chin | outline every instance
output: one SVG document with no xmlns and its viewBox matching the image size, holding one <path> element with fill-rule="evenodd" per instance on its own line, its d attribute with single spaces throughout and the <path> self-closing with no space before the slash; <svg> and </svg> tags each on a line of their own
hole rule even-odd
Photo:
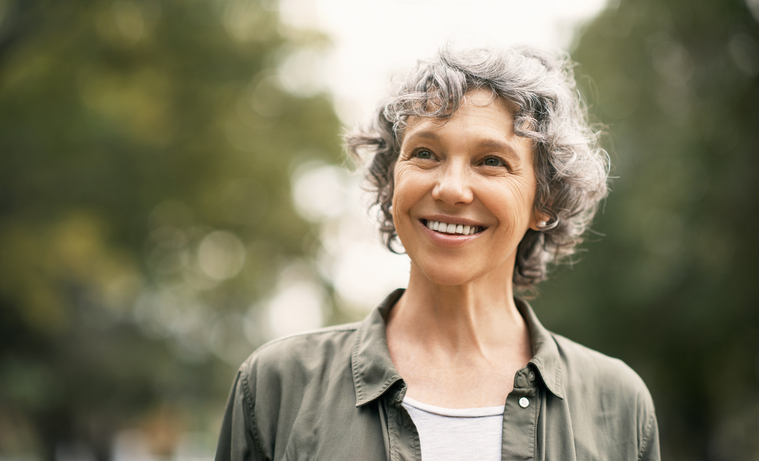
<svg viewBox="0 0 759 461">
<path fill-rule="evenodd" d="M 483 260 L 476 258 L 416 258 L 412 258 L 412 273 L 416 272 L 417 277 L 425 279 L 435 285 L 442 286 L 459 286 L 475 282 L 485 282 L 489 284 L 494 283 L 499 286 L 503 286 L 506 281 L 511 282 L 513 276 L 514 258 L 512 257 L 502 261 L 497 261 L 490 259 Z"/>
<path fill-rule="evenodd" d="M 436 265 L 432 265 L 429 267 L 418 267 L 422 275 L 433 284 L 443 286 L 457 286 L 465 284 L 481 278 L 483 274 L 473 272 L 473 271 L 464 269 L 454 270 Z"/>
</svg>

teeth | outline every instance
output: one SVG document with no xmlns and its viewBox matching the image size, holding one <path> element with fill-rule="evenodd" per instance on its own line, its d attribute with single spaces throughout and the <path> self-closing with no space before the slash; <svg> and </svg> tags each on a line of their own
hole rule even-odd
<svg viewBox="0 0 759 461">
<path fill-rule="evenodd" d="M 450 234 L 472 235 L 483 230 L 480 226 L 459 225 L 446 223 L 435 221 L 426 221 L 426 226 L 431 229 L 438 232 Z"/>
</svg>

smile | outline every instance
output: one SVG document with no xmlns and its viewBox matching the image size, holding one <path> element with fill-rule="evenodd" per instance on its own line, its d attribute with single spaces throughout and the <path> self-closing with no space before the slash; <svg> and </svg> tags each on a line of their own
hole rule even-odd
<svg viewBox="0 0 759 461">
<path fill-rule="evenodd" d="M 483 231 L 485 229 L 480 226 L 475 226 L 447 223 L 437 221 L 423 220 L 424 225 L 428 228 L 434 231 L 445 234 L 472 235 Z"/>
</svg>

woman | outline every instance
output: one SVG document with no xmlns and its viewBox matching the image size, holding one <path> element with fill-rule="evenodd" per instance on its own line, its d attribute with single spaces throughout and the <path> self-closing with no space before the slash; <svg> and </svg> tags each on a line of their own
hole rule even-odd
<svg viewBox="0 0 759 461">
<path fill-rule="evenodd" d="M 279 459 L 377 460 L 495 460 L 499 459 L 594 460 L 659 459 L 657 423 L 651 398 L 641 379 L 626 365 L 545 330 L 527 303 L 514 297 L 513 288 L 528 289 L 546 277 L 546 264 L 572 254 L 607 189 L 607 155 L 598 148 L 577 92 L 568 59 L 524 48 L 504 50 L 442 51 L 435 60 L 420 64 L 380 110 L 372 129 L 347 137 L 350 152 L 371 156 L 368 177 L 375 190 L 382 231 L 389 248 L 398 238 L 412 261 L 408 288 L 391 293 L 363 322 L 282 338 L 260 348 L 242 365 L 230 395 L 216 460 Z"/>
</svg>

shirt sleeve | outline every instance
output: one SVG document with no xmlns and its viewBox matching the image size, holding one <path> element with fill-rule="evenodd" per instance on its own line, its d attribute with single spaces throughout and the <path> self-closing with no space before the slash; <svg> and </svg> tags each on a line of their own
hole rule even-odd
<svg viewBox="0 0 759 461">
<path fill-rule="evenodd" d="M 264 459 L 256 442 L 253 406 L 253 401 L 247 388 L 247 380 L 243 372 L 239 371 L 230 392 L 223 421 L 215 458 L 216 461 L 255 461 Z"/>
<path fill-rule="evenodd" d="M 657 419 L 655 414 L 652 409 L 647 421 L 644 432 L 643 441 L 640 448 L 640 452 L 638 458 L 641 461 L 661 461 L 659 440 L 658 425 Z"/>
</svg>

